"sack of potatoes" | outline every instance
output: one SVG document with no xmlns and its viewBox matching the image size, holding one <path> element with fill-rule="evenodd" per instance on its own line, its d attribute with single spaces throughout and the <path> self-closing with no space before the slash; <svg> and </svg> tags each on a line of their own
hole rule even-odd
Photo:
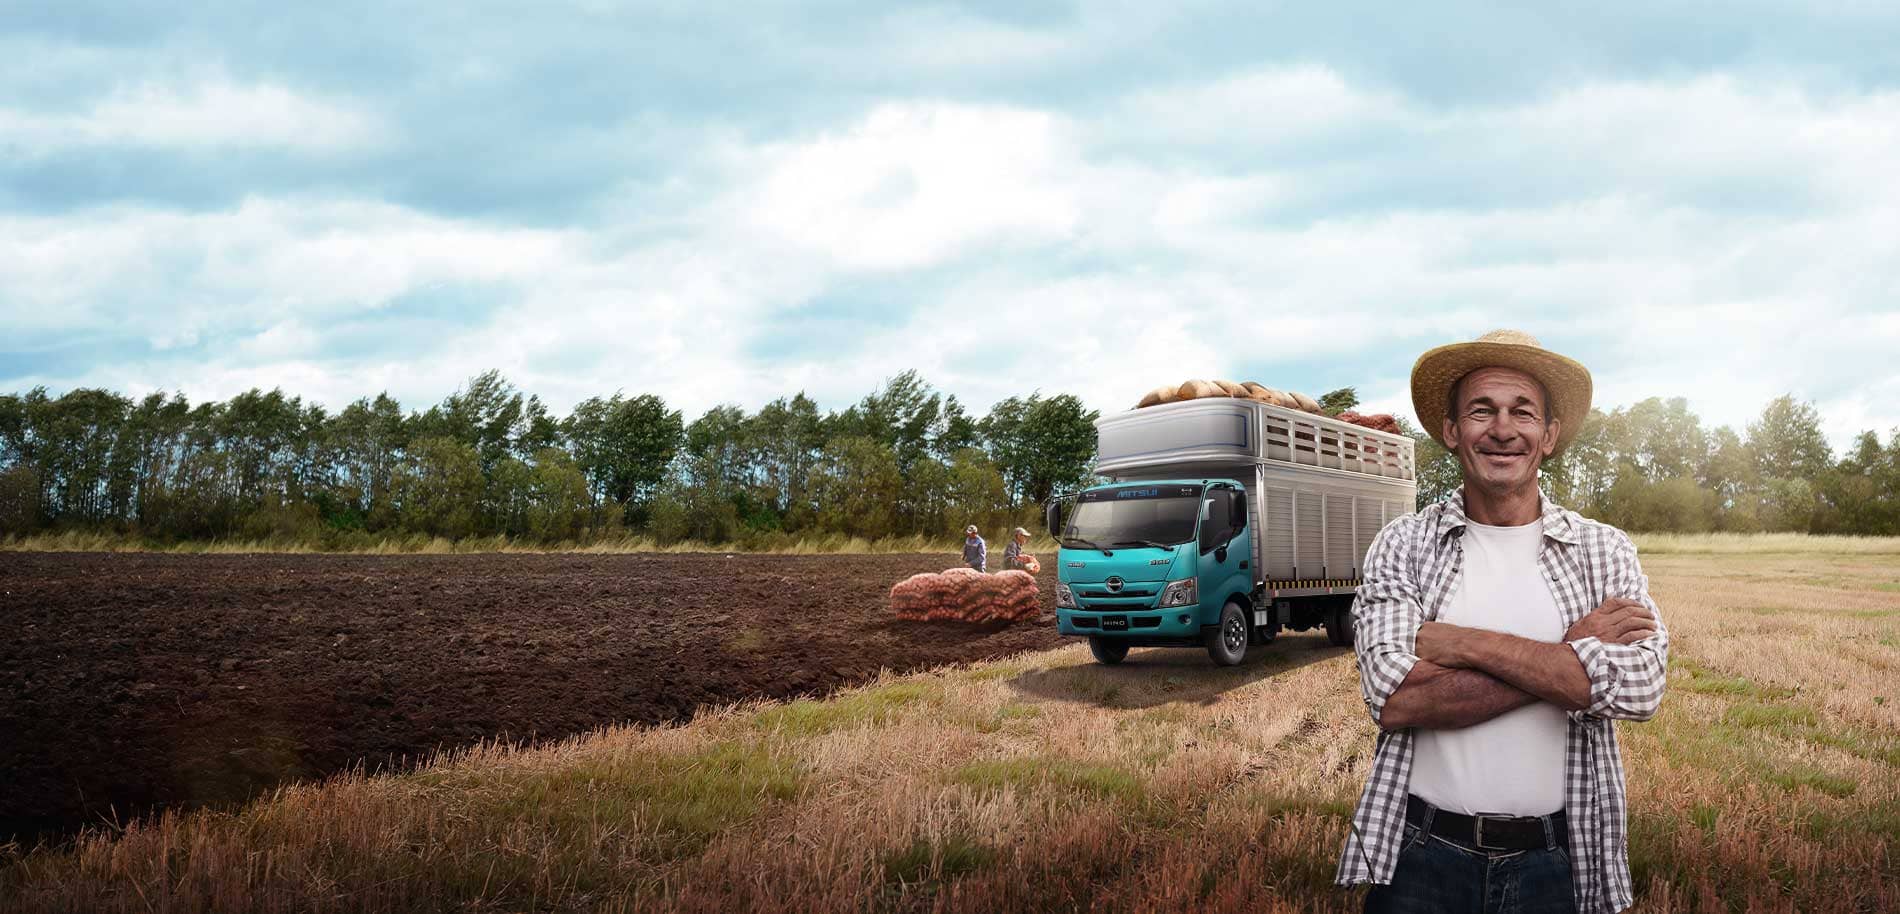
<svg viewBox="0 0 1900 914">
<path fill-rule="evenodd" d="M 1214 397 L 1226 397 L 1250 399 L 1286 408 L 1317 414 L 1323 414 L 1317 402 L 1303 394 L 1269 388 L 1252 381 L 1235 383 L 1231 381 L 1191 379 L 1178 385 L 1165 385 L 1152 389 L 1140 399 L 1136 408 L 1143 408 L 1166 403 Z"/>
<path fill-rule="evenodd" d="M 893 585 L 890 592 L 890 606 L 895 618 L 912 621 L 1011 622 L 1034 618 L 1041 613 L 1040 595 L 1034 578 L 1024 571 L 1010 570 L 990 576 L 963 566 L 940 572 L 914 575 Z"/>
</svg>

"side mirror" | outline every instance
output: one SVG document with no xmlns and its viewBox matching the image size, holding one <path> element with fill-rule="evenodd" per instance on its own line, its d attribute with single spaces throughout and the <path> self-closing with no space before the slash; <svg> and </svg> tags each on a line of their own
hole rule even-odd
<svg viewBox="0 0 1900 914">
<path fill-rule="evenodd" d="M 1213 503 L 1213 498 L 1206 498 L 1201 502 L 1200 509 L 1200 521 L 1205 522 L 1211 518 L 1211 511 Z"/>
<path fill-rule="evenodd" d="M 1046 504 L 1045 513 L 1045 525 L 1051 537 L 1059 537 L 1061 530 L 1061 520 L 1060 501 L 1052 500 Z"/>
</svg>

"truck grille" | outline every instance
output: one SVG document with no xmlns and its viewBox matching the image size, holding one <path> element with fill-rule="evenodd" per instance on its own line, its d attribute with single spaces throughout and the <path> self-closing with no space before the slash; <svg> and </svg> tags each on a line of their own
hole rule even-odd
<svg viewBox="0 0 1900 914">
<path fill-rule="evenodd" d="M 1128 598 L 1151 597 L 1158 593 L 1158 585 L 1148 584 L 1127 584 L 1120 591 L 1111 592 L 1103 585 L 1077 585 L 1075 591 L 1078 596 L 1093 598 Z"/>
</svg>

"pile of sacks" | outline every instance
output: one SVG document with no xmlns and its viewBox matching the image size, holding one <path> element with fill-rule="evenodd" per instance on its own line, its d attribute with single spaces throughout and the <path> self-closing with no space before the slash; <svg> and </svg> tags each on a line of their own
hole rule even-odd
<svg viewBox="0 0 1900 914">
<path fill-rule="evenodd" d="M 1389 414 L 1362 414 L 1350 410 L 1340 413 L 1336 418 L 1340 420 L 1372 429 L 1397 435 L 1404 434 L 1399 426 L 1395 417 Z"/>
<path fill-rule="evenodd" d="M 938 573 L 917 574 L 894 585 L 890 592 L 891 607 L 896 618 L 915 621 L 953 620 L 966 622 L 1017 621 L 1034 618 L 1042 612 L 1039 593 L 1034 577 L 1025 571 L 1008 570 L 988 575 L 967 567 L 957 567 Z"/>
<path fill-rule="evenodd" d="M 1319 415 L 1326 415 L 1317 402 L 1301 393 L 1279 391 L 1250 381 L 1244 382 L 1190 380 L 1178 385 L 1156 387 L 1139 401 L 1136 408 L 1187 400 L 1214 397 L 1228 397 L 1249 399 Z M 1348 410 L 1334 417 L 1342 421 L 1393 434 L 1404 434 L 1391 414 L 1362 414 Z M 1302 434 L 1302 438 L 1310 440 L 1311 436 Z"/>
<path fill-rule="evenodd" d="M 1320 415 L 1324 414 L 1317 402 L 1301 393 L 1280 391 L 1252 382 L 1190 380 L 1178 385 L 1157 387 L 1142 398 L 1136 408 L 1141 408 L 1163 403 L 1212 397 L 1231 397 L 1249 399 Z"/>
</svg>

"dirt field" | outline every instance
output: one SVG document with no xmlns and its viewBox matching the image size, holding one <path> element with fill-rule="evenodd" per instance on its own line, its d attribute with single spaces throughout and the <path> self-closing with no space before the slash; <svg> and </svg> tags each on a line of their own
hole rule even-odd
<svg viewBox="0 0 1900 914">
<path fill-rule="evenodd" d="M 55 836 L 87 821 L 165 806 L 225 805 L 287 780 L 325 775 L 359 764 L 370 768 L 492 738 L 561 737 L 618 721 L 650 723 L 681 719 L 703 705 L 819 692 L 873 678 L 882 667 L 901 672 L 1056 645 L 1053 621 L 981 626 L 892 621 L 885 612 L 885 592 L 898 578 L 954 565 L 954 556 L 564 555 L 408 556 L 235 555 L 201 556 L 10 553 L 0 556 L 0 734 L 0 770 L 6 778 L 0 835 Z M 1053 561 L 1041 584 L 1046 611 L 1053 613 Z"/>
</svg>

